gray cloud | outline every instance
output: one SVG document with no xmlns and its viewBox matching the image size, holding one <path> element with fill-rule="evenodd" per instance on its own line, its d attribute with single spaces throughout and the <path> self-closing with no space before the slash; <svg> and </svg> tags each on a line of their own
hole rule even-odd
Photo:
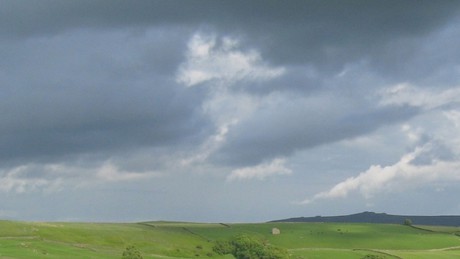
<svg viewBox="0 0 460 259">
<path fill-rule="evenodd" d="M 38 1 L 21 1 L 5 0 L 2 7 L 0 34 L 22 37 L 56 34 L 68 30 L 79 28 L 93 28 L 108 29 L 132 27 L 147 28 L 151 26 L 163 26 L 174 25 L 194 27 L 207 26 L 228 33 L 238 34 L 246 38 L 247 42 L 255 45 L 261 49 L 264 55 L 275 61 L 283 63 L 299 63 L 310 62 L 323 67 L 340 66 L 352 60 L 358 60 L 375 50 L 381 50 L 396 39 L 416 39 L 427 34 L 447 22 L 451 16 L 457 14 L 459 3 L 452 1 L 419 1 L 417 5 L 409 2 L 393 1 L 376 2 L 362 1 L 347 3 L 340 1 L 292 1 L 281 4 L 277 1 L 237 1 L 227 2 L 201 0 L 197 2 L 149 1 L 139 0 L 127 2 L 122 0 L 110 1 L 58 1 L 54 0 Z"/>
<path fill-rule="evenodd" d="M 276 107 L 272 110 L 266 110 L 257 114 L 257 117 L 236 126 L 229 134 L 227 144 L 216 155 L 216 159 L 240 165 L 255 164 L 259 163 L 265 159 L 272 159 L 278 157 L 291 156 L 294 152 L 305 149 L 310 149 L 317 146 L 355 137 L 372 132 L 382 126 L 403 121 L 417 114 L 417 110 L 409 107 L 397 108 L 374 109 L 370 107 L 363 107 L 353 108 L 337 105 L 341 98 L 332 98 L 328 100 L 323 99 L 314 104 L 308 104 L 308 100 L 303 100 L 303 104 L 294 102 L 283 107 Z M 292 100 L 285 100 L 291 103 Z"/>
<path fill-rule="evenodd" d="M 253 208 L 279 216 L 280 211 L 273 211 L 272 201 L 276 200 L 287 214 L 331 210 L 318 203 L 311 209 L 292 208 L 290 202 L 300 195 L 311 196 L 304 190 L 324 191 L 340 177 L 347 178 L 367 169 L 371 165 L 398 164 L 393 160 L 413 149 L 417 128 L 425 129 L 427 136 L 438 135 L 439 143 L 430 138 L 432 151 L 413 160 L 415 170 L 432 168 L 424 166 L 437 159 L 456 165 L 458 140 L 458 73 L 460 54 L 458 47 L 460 2 L 451 1 L 420 1 L 416 3 L 397 1 L 211 1 L 122 1 L 0 0 L 0 163 L 0 182 L 3 192 L 10 192 L 12 198 L 0 212 L 43 218 L 69 217 L 68 199 L 83 207 L 76 215 L 85 219 L 110 217 L 106 211 L 117 211 L 120 196 L 133 207 L 140 207 L 144 217 L 149 219 L 158 207 L 171 219 L 198 219 L 215 206 L 222 210 L 212 215 L 229 220 L 228 216 L 259 218 Z M 26 205 L 37 204 L 37 199 L 44 199 L 53 210 Z M 42 189 L 61 192 L 37 197 L 33 194 Z M 333 163 L 327 159 L 331 152 L 338 156 L 347 154 Z M 362 209 L 362 200 L 354 200 L 352 209 Z M 445 115 L 449 117 L 438 128 L 433 125 Z M 242 181 L 226 182 L 233 174 Z M 378 147 L 381 158 L 370 155 Z M 85 192 L 84 198 L 79 201 L 80 192 Z M 93 202 L 99 194 L 105 198 Z M 234 206 L 242 206 L 236 214 Z M 68 186 L 80 186 L 68 191 Z M 365 160 L 359 155 L 368 154 Z"/>
<path fill-rule="evenodd" d="M 157 35 L 163 32 L 153 31 L 146 35 L 132 36 L 128 33 L 109 33 L 105 35 L 85 31 L 71 35 L 46 39 L 33 39 L 21 44 L 5 44 L 11 52 L 6 53 L 9 57 L 1 61 L 4 72 L 0 78 L 3 89 L 0 106 L 4 114 L 1 119 L 1 159 L 11 159 L 56 156 L 80 153 L 147 146 L 158 146 L 199 141 L 201 132 L 207 127 L 207 119 L 200 114 L 195 103 L 200 103 L 204 96 L 200 89 L 187 89 L 175 83 L 171 78 L 174 72 L 172 62 L 182 51 L 182 44 L 175 44 L 176 37 L 158 39 Z M 164 54 L 170 52 L 170 57 Z"/>
</svg>

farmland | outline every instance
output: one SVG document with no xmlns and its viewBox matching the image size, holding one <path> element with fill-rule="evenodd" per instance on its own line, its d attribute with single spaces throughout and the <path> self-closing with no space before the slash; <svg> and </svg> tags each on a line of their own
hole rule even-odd
<svg viewBox="0 0 460 259">
<path fill-rule="evenodd" d="M 0 221 L 0 258 L 119 258 L 127 246 L 133 245 L 139 250 L 144 258 L 233 258 L 229 255 L 223 256 L 215 254 L 212 248 L 216 240 L 225 240 L 243 234 L 263 240 L 275 246 L 287 249 L 292 258 L 343 258 L 347 259 L 374 258 L 460 258 L 460 245 L 459 228 L 451 227 L 415 227 L 386 224 L 336 223 L 269 223 L 247 224 L 216 224 L 169 222 L 118 223 L 60 223 Z M 274 226 L 282 232 L 278 235 L 272 235 L 271 230 Z"/>
</svg>

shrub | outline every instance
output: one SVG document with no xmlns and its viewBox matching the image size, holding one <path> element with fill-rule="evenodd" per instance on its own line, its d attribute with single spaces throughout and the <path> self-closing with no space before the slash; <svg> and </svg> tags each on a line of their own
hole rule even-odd
<svg viewBox="0 0 460 259">
<path fill-rule="evenodd" d="M 412 222 L 411 219 L 405 219 L 404 221 L 404 225 L 408 226 L 412 226 Z"/>
<path fill-rule="evenodd" d="M 216 241 L 214 246 L 213 247 L 213 251 L 218 254 L 222 255 L 229 254 L 233 254 L 234 247 L 233 246 L 230 241 L 224 241 L 218 240 L 220 241 Z"/>
<path fill-rule="evenodd" d="M 122 259 L 141 259 L 143 258 L 139 250 L 138 250 L 133 246 L 128 246 L 125 250 L 122 255 Z"/>
<path fill-rule="evenodd" d="M 240 235 L 229 241 L 218 241 L 213 248 L 214 252 L 215 252 L 221 255 L 228 254 L 232 254 L 235 258 L 240 259 L 284 259 L 289 257 L 287 250 L 269 245 L 269 244 L 261 241 L 252 237 L 245 235 Z"/>
</svg>

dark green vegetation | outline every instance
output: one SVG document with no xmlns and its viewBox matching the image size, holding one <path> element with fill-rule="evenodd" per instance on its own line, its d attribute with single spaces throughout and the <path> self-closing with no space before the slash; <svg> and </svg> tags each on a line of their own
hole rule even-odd
<svg viewBox="0 0 460 259">
<path fill-rule="evenodd" d="M 128 246 L 125 250 L 122 255 L 122 259 L 143 259 L 143 258 L 139 250 L 136 249 L 135 246 Z"/>
<path fill-rule="evenodd" d="M 392 215 L 384 213 L 362 212 L 362 213 L 340 216 L 330 216 L 302 217 L 292 218 L 273 221 L 271 222 L 322 222 L 345 223 L 368 223 L 391 224 L 399 224 L 408 223 L 418 225 L 427 225 L 450 226 L 460 226 L 460 216 L 412 216 Z"/>
<path fill-rule="evenodd" d="M 212 224 L 153 222 L 124 224 L 106 223 L 39 223 L 0 221 L 0 258 L 122 258 L 123 253 L 136 256 L 137 252 L 143 258 L 233 258 L 231 250 L 225 255 L 216 252 L 216 244 L 229 244 L 233 250 L 241 237 L 248 239 L 253 246 L 264 251 L 259 253 L 273 252 L 284 256 L 286 251 L 292 259 L 303 258 L 385 259 L 397 258 L 411 259 L 436 258 L 460 258 L 460 228 L 452 227 L 429 227 L 382 224 L 330 223 L 272 223 L 250 224 Z M 276 226 L 280 231 L 280 235 L 272 235 L 272 230 Z M 270 258 L 284 258 L 282 257 L 266 257 Z"/>
<path fill-rule="evenodd" d="M 217 254 L 221 255 L 232 254 L 235 258 L 240 259 L 286 259 L 290 257 L 288 251 L 285 249 L 271 245 L 264 240 L 260 240 L 256 238 L 252 237 L 248 235 L 241 235 L 227 241 L 216 241 L 213 249 Z"/>
</svg>

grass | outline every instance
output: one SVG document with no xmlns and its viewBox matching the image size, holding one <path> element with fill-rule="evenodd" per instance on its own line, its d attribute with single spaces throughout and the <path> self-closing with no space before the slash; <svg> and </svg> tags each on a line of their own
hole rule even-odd
<svg viewBox="0 0 460 259">
<path fill-rule="evenodd" d="M 460 245 L 459 228 L 419 226 L 415 228 L 401 225 L 370 224 L 320 223 L 272 223 L 250 224 L 208 224 L 173 222 L 152 222 L 121 224 L 115 223 L 53 223 L 0 221 L 0 258 L 120 258 L 123 251 L 128 245 L 134 245 L 142 254 L 144 258 L 233 258 L 229 256 L 219 256 L 212 252 L 213 241 L 229 239 L 240 234 L 247 234 L 266 240 L 274 245 L 288 249 L 293 258 L 330 258 L 359 259 L 372 254 L 375 258 L 402 258 L 407 259 L 418 258 L 460 258 Z M 271 230 L 274 226 L 281 230 L 281 235 L 272 235 Z"/>
</svg>

